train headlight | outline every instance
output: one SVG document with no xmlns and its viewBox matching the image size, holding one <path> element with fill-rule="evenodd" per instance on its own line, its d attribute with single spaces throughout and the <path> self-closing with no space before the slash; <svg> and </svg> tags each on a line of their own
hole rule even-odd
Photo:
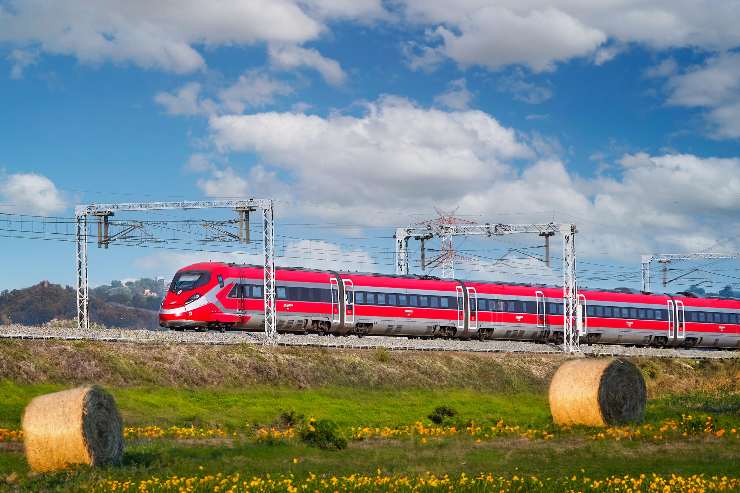
<svg viewBox="0 0 740 493">
<path fill-rule="evenodd" d="M 197 300 L 201 297 L 201 295 L 196 293 L 186 300 L 184 304 L 186 305 L 193 302 Z"/>
</svg>

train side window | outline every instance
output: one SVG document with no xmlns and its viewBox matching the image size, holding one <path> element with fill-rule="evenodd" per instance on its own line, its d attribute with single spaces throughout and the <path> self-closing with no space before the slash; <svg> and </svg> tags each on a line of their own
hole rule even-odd
<svg viewBox="0 0 740 493">
<path fill-rule="evenodd" d="M 591 305 L 587 305 L 586 312 L 588 316 L 595 316 L 595 306 Z"/>
<path fill-rule="evenodd" d="M 604 315 L 604 307 L 602 306 L 594 306 L 594 310 L 596 318 L 597 317 L 603 317 Z"/>
<path fill-rule="evenodd" d="M 703 312 L 697 312 L 697 318 L 698 322 L 702 323 L 706 322 L 706 313 L 702 311 Z"/>
<path fill-rule="evenodd" d="M 621 308 L 620 312 L 621 314 L 621 318 L 630 318 L 629 309 L 627 308 Z"/>
<path fill-rule="evenodd" d="M 440 297 L 439 303 L 440 301 L 440 307 L 445 309 L 449 308 L 449 298 L 447 297 Z"/>
<path fill-rule="evenodd" d="M 284 300 L 288 299 L 287 298 L 287 294 L 286 289 L 285 287 L 277 287 L 276 289 L 277 299 Z"/>
<path fill-rule="evenodd" d="M 696 312 L 692 311 L 686 311 L 685 313 L 685 317 L 687 322 L 696 322 L 697 320 L 697 316 Z"/>
<path fill-rule="evenodd" d="M 641 319 L 642 320 L 646 319 L 646 316 L 645 309 L 637 309 L 637 318 Z"/>
<path fill-rule="evenodd" d="M 733 313 L 731 314 L 730 315 L 730 323 L 733 324 L 737 324 L 738 322 L 738 318 L 737 314 Z"/>
<path fill-rule="evenodd" d="M 509 301 L 507 302 L 506 303 L 506 311 L 509 312 L 516 312 L 516 303 L 513 301 Z"/>
<path fill-rule="evenodd" d="M 548 303 L 547 305 L 547 309 L 548 313 L 552 315 L 556 315 L 557 313 L 557 307 L 556 303 Z"/>
<path fill-rule="evenodd" d="M 408 296 L 405 294 L 399 294 L 399 306 L 406 307 L 404 306 L 408 306 Z"/>
<path fill-rule="evenodd" d="M 531 301 L 522 302 L 524 303 L 525 312 L 528 313 L 536 313 L 536 303 Z"/>
<path fill-rule="evenodd" d="M 603 316 L 606 318 L 611 318 L 612 316 L 612 307 L 608 306 L 604 306 L 603 309 Z"/>
<path fill-rule="evenodd" d="M 651 309 L 645 309 L 646 315 L 646 319 L 650 320 L 654 320 L 655 318 L 655 310 Z"/>
<path fill-rule="evenodd" d="M 629 318 L 633 319 L 637 319 L 638 318 L 637 313 L 637 309 L 635 308 L 630 308 L 629 311 Z"/>
<path fill-rule="evenodd" d="M 416 295 L 409 295 L 409 306 L 413 307 L 417 307 L 418 305 L 418 296 Z"/>
<path fill-rule="evenodd" d="M 361 291 L 357 291 L 359 292 L 355 292 L 355 303 L 358 304 L 365 304 L 365 292 Z"/>
<path fill-rule="evenodd" d="M 377 296 L 377 304 L 380 305 L 386 305 L 386 294 L 384 293 L 378 293 Z"/>
<path fill-rule="evenodd" d="M 369 291 L 366 295 L 366 304 L 371 305 L 377 304 L 376 303 L 376 293 L 370 292 Z"/>
<path fill-rule="evenodd" d="M 721 313 L 721 323 L 725 324 L 729 324 L 729 314 L 727 313 Z"/>
<path fill-rule="evenodd" d="M 714 312 L 713 315 L 714 323 L 721 323 L 721 317 L 720 313 Z"/>
<path fill-rule="evenodd" d="M 428 296 L 424 295 L 420 295 L 422 296 L 419 296 L 419 306 L 424 308 L 429 307 L 429 300 Z"/>
<path fill-rule="evenodd" d="M 487 311 L 488 309 L 488 300 L 486 299 L 479 299 L 478 302 L 478 310 L 481 311 Z"/>
<path fill-rule="evenodd" d="M 430 296 L 430 307 L 433 308 L 439 308 L 440 302 L 440 298 L 437 296 Z"/>
<path fill-rule="evenodd" d="M 390 306 L 396 306 L 397 304 L 397 294 L 393 293 L 391 294 L 387 294 L 387 305 Z"/>
</svg>

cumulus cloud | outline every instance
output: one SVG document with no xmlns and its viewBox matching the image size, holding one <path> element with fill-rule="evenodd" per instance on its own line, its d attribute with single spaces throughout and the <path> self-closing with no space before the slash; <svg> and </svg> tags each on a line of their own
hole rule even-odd
<svg viewBox="0 0 740 493">
<path fill-rule="evenodd" d="M 668 104 L 680 106 L 700 108 L 706 110 L 705 116 L 711 133 L 720 138 L 740 138 L 740 53 L 725 53 L 708 59 L 704 64 L 690 68 L 683 73 L 671 76 L 668 81 L 669 95 Z"/>
<path fill-rule="evenodd" d="M 409 211 L 431 210 L 432 205 L 454 209 L 493 221 L 500 220 L 503 211 L 517 211 L 516 222 L 548 222 L 555 216 L 560 221 L 576 222 L 581 232 L 578 249 L 586 254 L 633 260 L 645 252 L 660 250 L 687 251 L 711 247 L 721 236 L 740 235 L 736 212 L 740 209 L 740 159 L 704 158 L 689 154 L 629 154 L 612 164 L 614 177 L 583 178 L 572 172 L 560 158 L 557 142 L 546 136 L 525 137 L 504 126 L 488 114 L 479 111 L 424 108 L 400 98 L 386 97 L 367 105 L 364 115 L 333 114 L 326 117 L 296 113 L 265 113 L 213 117 L 210 121 L 213 143 L 220 152 L 253 152 L 259 157 L 261 174 L 273 174 L 253 191 L 295 203 L 291 213 L 324 218 L 352 218 L 353 224 L 394 225 L 409 222 Z"/>
<path fill-rule="evenodd" d="M 434 101 L 448 108 L 456 110 L 463 110 L 468 108 L 473 98 L 473 94 L 468 89 L 465 79 L 458 79 L 450 82 L 446 91 L 434 97 Z"/>
<path fill-rule="evenodd" d="M 681 47 L 697 47 L 709 51 L 730 49 L 740 45 L 740 33 L 734 20 L 740 17 L 740 4 L 733 2 L 654 0 L 649 3 L 620 0 L 605 2 L 575 2 L 567 0 L 536 0 L 530 1 L 504 0 L 493 3 L 485 0 L 464 0 L 452 3 L 444 0 L 406 0 L 403 5 L 407 21 L 436 27 L 440 41 L 428 45 L 434 55 L 442 54 L 464 66 L 479 65 L 494 69 L 511 64 L 525 65 L 535 71 L 551 70 L 557 63 L 574 58 L 590 56 L 595 64 L 604 63 L 617 55 L 621 48 L 632 43 L 638 43 L 656 50 Z M 614 44 L 606 45 L 612 39 Z"/>
<path fill-rule="evenodd" d="M 171 92 L 163 91 L 156 94 L 154 101 L 164 107 L 166 112 L 172 115 L 188 116 L 199 115 L 210 115 L 218 113 L 240 113 L 249 108 L 259 108 L 273 103 L 276 97 L 290 94 L 294 91 L 290 85 L 261 71 L 251 70 L 241 75 L 234 83 L 217 90 L 214 99 L 203 96 L 203 86 L 197 82 L 189 82 Z"/>
<path fill-rule="evenodd" d="M 316 38 L 325 29 L 321 22 L 309 16 L 296 1 L 284 0 L 231 0 L 207 4 L 194 0 L 171 2 L 126 1 L 104 0 L 93 2 L 78 0 L 51 3 L 40 0 L 12 0 L 4 7 L 0 7 L 0 41 L 40 47 L 44 53 L 70 55 L 85 63 L 116 62 L 128 62 L 144 68 L 154 68 L 185 74 L 205 67 L 204 57 L 196 50 L 195 45 L 214 46 L 268 42 L 302 43 Z"/>
<path fill-rule="evenodd" d="M 210 197 L 219 198 L 242 198 L 247 196 L 248 182 L 243 178 L 237 174 L 233 168 L 227 166 L 223 168 L 211 168 L 209 178 L 202 178 L 198 180 L 197 184 L 204 194 Z"/>
<path fill-rule="evenodd" d="M 333 85 L 340 85 L 344 83 L 346 75 L 338 62 L 332 59 L 322 56 L 317 50 L 300 47 L 295 45 L 274 44 L 269 47 L 269 54 L 271 66 L 281 69 L 286 69 L 290 70 L 304 67 L 313 69 L 319 72 L 326 82 Z"/>
<path fill-rule="evenodd" d="M 37 63 L 38 59 L 38 53 L 33 50 L 14 49 L 9 54 L 8 59 L 12 64 L 10 75 L 12 79 L 21 79 L 26 68 Z"/>
<path fill-rule="evenodd" d="M 548 85 L 539 85 L 525 79 L 525 73 L 521 70 L 514 70 L 511 74 L 500 77 L 497 82 L 497 89 L 501 92 L 509 92 L 516 100 L 531 104 L 540 104 L 552 97 L 552 91 Z"/>
<path fill-rule="evenodd" d="M 11 212 L 44 215 L 58 212 L 66 208 L 66 204 L 62 194 L 51 180 L 43 175 L 32 173 L 19 173 L 0 176 L 0 204 L 4 212 Z"/>
</svg>

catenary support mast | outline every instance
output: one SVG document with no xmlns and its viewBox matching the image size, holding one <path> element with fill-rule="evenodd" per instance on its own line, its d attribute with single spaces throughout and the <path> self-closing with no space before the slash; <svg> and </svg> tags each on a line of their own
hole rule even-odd
<svg viewBox="0 0 740 493">
<path fill-rule="evenodd" d="M 643 255 L 641 261 L 641 269 L 642 291 L 647 292 L 651 292 L 651 279 L 650 266 L 653 262 L 657 262 L 662 265 L 663 277 L 662 285 L 665 289 L 668 283 L 667 274 L 668 263 L 669 264 L 675 261 L 698 260 L 711 260 L 734 259 L 740 258 L 740 252 L 724 254 L 718 253 L 699 253 L 677 254 L 661 254 Z"/>
<path fill-rule="evenodd" d="M 261 209 L 263 217 L 263 270 L 266 344 L 274 344 L 277 339 L 277 318 L 275 306 L 275 259 L 274 236 L 274 202 L 270 199 L 250 199 L 240 200 L 156 202 L 119 203 L 78 205 L 75 209 L 76 218 L 77 296 L 77 320 L 79 329 L 89 330 L 88 252 L 88 216 L 102 218 L 105 225 L 105 234 L 104 239 L 98 238 L 98 244 L 106 246 L 116 238 L 108 236 L 108 218 L 118 212 L 169 210 L 224 209 L 232 209 L 238 214 L 240 225 L 239 239 L 244 242 L 249 242 L 248 223 L 248 212 Z"/>
<path fill-rule="evenodd" d="M 396 229 L 395 238 L 396 246 L 395 251 L 396 273 L 400 275 L 407 275 L 409 271 L 408 243 L 410 239 L 427 240 L 432 238 L 447 239 L 456 236 L 479 236 L 490 237 L 524 233 L 533 233 L 544 237 L 549 243 L 549 237 L 557 233 L 561 234 L 563 239 L 563 292 L 564 314 L 564 350 L 568 352 L 576 352 L 580 350 L 579 341 L 579 332 L 575 322 L 576 316 L 581 307 L 577 289 L 576 266 L 575 235 L 577 231 L 575 224 L 558 224 L 554 223 L 540 224 L 446 224 L 438 222 L 429 222 L 422 225 Z"/>
</svg>

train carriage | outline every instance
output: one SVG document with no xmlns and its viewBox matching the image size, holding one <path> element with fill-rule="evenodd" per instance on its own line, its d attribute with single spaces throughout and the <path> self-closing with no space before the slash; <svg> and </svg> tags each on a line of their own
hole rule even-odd
<svg viewBox="0 0 740 493">
<path fill-rule="evenodd" d="M 562 289 L 556 287 L 442 279 L 426 276 L 396 276 L 379 274 L 338 272 L 295 268 L 278 268 L 276 272 L 276 307 L 279 332 L 461 338 L 526 340 L 558 342 L 563 338 L 564 309 Z M 687 293 L 675 295 L 630 292 L 626 290 L 579 290 L 580 311 L 575 314 L 575 325 L 581 340 L 586 343 L 733 348 L 740 348 L 740 300 L 695 297 Z M 177 272 L 160 309 L 160 325 L 174 329 L 262 330 L 264 322 L 264 288 L 262 267 L 213 262 L 193 264 Z"/>
</svg>

